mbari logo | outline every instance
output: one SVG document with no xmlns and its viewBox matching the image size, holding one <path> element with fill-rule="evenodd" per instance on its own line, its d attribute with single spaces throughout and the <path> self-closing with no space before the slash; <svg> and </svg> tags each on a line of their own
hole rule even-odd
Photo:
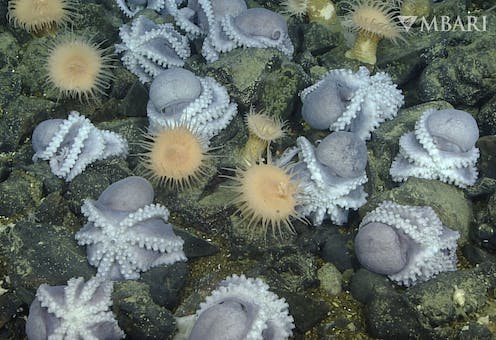
<svg viewBox="0 0 496 340">
<path fill-rule="evenodd" d="M 398 19 L 405 29 L 408 32 L 416 21 L 419 19 L 420 25 L 420 31 L 424 32 L 435 31 L 465 31 L 469 32 L 474 31 L 486 31 L 487 27 L 487 16 L 464 16 L 466 17 L 457 16 L 453 18 L 448 16 L 433 17 L 429 20 L 425 17 L 411 16 L 403 16 L 399 15 Z"/>
</svg>

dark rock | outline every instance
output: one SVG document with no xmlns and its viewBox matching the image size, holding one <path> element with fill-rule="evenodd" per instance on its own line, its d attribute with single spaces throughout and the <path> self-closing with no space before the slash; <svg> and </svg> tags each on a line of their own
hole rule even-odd
<svg viewBox="0 0 496 340">
<path fill-rule="evenodd" d="M 176 329 L 174 317 L 168 310 L 155 304 L 150 295 L 149 288 L 145 283 L 129 280 L 114 284 L 114 290 L 112 296 L 113 304 L 112 308 L 115 313 L 119 325 L 124 331 L 129 339 L 171 339 Z"/>
<path fill-rule="evenodd" d="M 376 297 L 383 295 L 394 294 L 394 284 L 386 277 L 369 271 L 365 269 L 361 268 L 353 276 L 351 282 L 350 289 L 352 294 L 354 298 L 363 303 L 366 304 Z"/>
<path fill-rule="evenodd" d="M 293 316 L 296 328 L 300 333 L 304 333 L 310 329 L 326 317 L 330 307 L 324 302 L 308 298 L 302 295 L 292 294 L 285 294 L 282 292 L 273 291 L 280 297 L 284 297 L 289 305 L 289 313 Z"/>
<path fill-rule="evenodd" d="M 496 112 L 496 96 L 494 96 L 482 106 L 476 118 L 477 118 L 478 124 L 482 135 L 496 135 L 496 117 L 493 112 Z"/>
<path fill-rule="evenodd" d="M 301 25 L 301 29 L 303 37 L 303 45 L 302 47 L 303 51 L 309 51 L 313 55 L 320 55 L 330 51 L 337 46 L 345 44 L 344 38 L 339 24 L 329 27 L 327 27 L 317 23 L 310 23 L 305 25 Z"/>
<path fill-rule="evenodd" d="M 173 311 L 178 305 L 181 291 L 185 285 L 188 273 L 188 267 L 187 263 L 181 262 L 177 262 L 168 266 L 162 266 L 153 268 L 141 274 L 141 281 L 145 282 L 149 287 L 151 297 L 156 304 Z"/>
<path fill-rule="evenodd" d="M 484 177 L 478 180 L 474 185 L 467 188 L 465 190 L 467 197 L 473 200 L 476 199 L 480 199 L 488 196 L 496 192 L 496 178 Z"/>
<path fill-rule="evenodd" d="M 175 228 L 174 231 L 176 235 L 181 237 L 185 241 L 184 244 L 183 249 L 187 258 L 192 259 L 200 257 L 209 256 L 216 254 L 220 250 L 217 246 L 193 235 L 184 230 L 182 230 Z"/>
<path fill-rule="evenodd" d="M 9 178 L 0 184 L 0 215 L 9 216 L 22 213 L 24 211 L 34 207 L 41 198 L 42 190 L 42 185 L 41 180 L 26 173 L 26 172 L 19 170 L 15 170 L 10 174 Z"/>
<path fill-rule="evenodd" d="M 38 222 L 43 223 L 55 225 L 62 225 L 67 227 L 74 231 L 76 231 L 81 227 L 78 223 L 76 216 L 72 213 L 68 207 L 66 202 L 58 192 L 55 192 L 50 194 L 46 197 L 42 199 L 40 204 L 35 213 L 35 216 Z"/>
<path fill-rule="evenodd" d="M 374 296 L 365 309 L 365 313 L 367 320 L 368 330 L 373 337 L 384 339 L 405 339 L 422 338 L 422 335 L 425 333 L 415 315 L 415 311 L 405 300 L 401 294 L 391 294 Z"/>
<path fill-rule="evenodd" d="M 477 265 L 482 263 L 488 261 L 496 262 L 496 256 L 487 252 L 482 249 L 471 244 L 467 244 L 463 246 L 462 251 L 465 258 L 473 265 Z"/>
<path fill-rule="evenodd" d="M 405 292 L 405 298 L 413 308 L 414 306 L 418 318 L 421 323 L 427 327 L 441 325 L 473 312 L 484 305 L 487 301 L 487 291 L 493 285 L 492 278 L 496 264 L 492 263 L 493 271 L 484 272 L 481 268 L 477 268 L 452 272 L 445 272 L 426 282 L 412 287 Z"/>
<path fill-rule="evenodd" d="M 496 179 L 496 136 L 482 136 L 478 141 L 476 145 L 480 150 L 480 157 L 478 165 L 479 175 L 481 177 L 488 177 Z"/>
<path fill-rule="evenodd" d="M 496 83 L 492 80 L 496 74 L 496 56 L 485 53 L 486 49 L 494 49 L 496 45 L 495 33 L 488 24 L 486 32 L 450 32 L 448 40 L 443 43 L 449 46 L 446 50 L 446 56 L 433 59 L 421 74 L 418 86 L 419 97 L 421 101 L 442 100 L 448 101 L 454 105 L 466 105 L 475 106 L 480 102 L 491 98 L 496 92 Z M 495 16 L 487 15 L 487 21 L 494 20 Z"/>
<path fill-rule="evenodd" d="M 54 109 L 56 103 L 46 100 L 33 97 L 27 97 L 22 95 L 17 97 L 5 107 L 5 111 L 0 122 L 0 151 L 14 151 L 22 141 L 31 135 L 34 126 L 46 117 L 50 111 Z"/>
<path fill-rule="evenodd" d="M 320 251 L 320 256 L 325 260 L 335 265 L 340 272 L 353 268 L 352 258 L 353 256 L 353 252 L 351 243 L 351 239 L 349 235 L 336 234 L 327 235 L 325 242 Z"/>
<path fill-rule="evenodd" d="M 120 104 L 120 108 L 119 112 L 126 116 L 137 117 L 141 117 L 146 116 L 146 107 L 148 100 L 148 91 L 145 86 L 138 81 L 135 81 L 129 88 L 123 99 Z"/>
<path fill-rule="evenodd" d="M 16 313 L 18 309 L 22 304 L 22 302 L 13 292 L 8 292 L 0 295 L 0 328 L 3 328 L 11 319 Z"/>
<path fill-rule="evenodd" d="M 473 321 L 471 321 L 467 326 L 463 327 L 458 336 L 458 340 L 471 340 L 475 339 L 480 340 L 489 340 L 494 338 L 492 333 L 485 324 L 483 325 Z"/>
<path fill-rule="evenodd" d="M 7 272 L 10 278 L 12 286 L 17 288 L 24 287 L 32 291 L 36 290 L 40 284 L 57 285 L 63 284 L 73 277 L 84 277 L 88 279 L 94 275 L 94 269 L 88 265 L 84 248 L 77 246 L 73 233 L 62 227 L 49 224 L 39 224 L 31 221 L 23 220 L 18 222 L 12 227 L 4 229 L 0 235 L 0 252 L 7 262 Z M 28 304 L 32 301 L 23 301 Z"/>
</svg>

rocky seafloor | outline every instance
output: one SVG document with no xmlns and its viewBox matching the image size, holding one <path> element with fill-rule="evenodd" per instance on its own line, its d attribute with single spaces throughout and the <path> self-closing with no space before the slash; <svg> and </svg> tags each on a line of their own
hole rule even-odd
<svg viewBox="0 0 496 340">
<path fill-rule="evenodd" d="M 224 175 L 233 175 L 226 169 L 238 166 L 240 152 L 248 136 L 243 117 L 252 105 L 288 121 L 288 134 L 270 146 L 275 156 L 294 144 L 297 136 L 303 135 L 313 142 L 328 133 L 311 129 L 302 122 L 299 93 L 329 70 L 339 68 L 357 69 L 361 63 L 343 57 L 348 45 L 338 26 L 333 29 L 293 17 L 287 17 L 290 36 L 296 50 L 292 61 L 275 49 L 237 49 L 221 55 L 218 61 L 207 64 L 192 43 L 193 52 L 185 67 L 202 76 L 210 76 L 226 87 L 232 100 L 238 104 L 238 114 L 224 131 L 214 138 L 216 171 L 211 171 L 195 186 L 181 190 L 155 185 L 155 202 L 165 205 L 172 213 L 169 219 L 185 242 L 184 251 L 189 261 L 154 268 L 142 274 L 140 279 L 115 282 L 112 311 L 129 339 L 171 339 L 176 331 L 174 317 L 193 314 L 202 300 L 220 280 L 234 273 L 263 278 L 276 294 L 286 299 L 295 322 L 294 339 L 400 339 L 413 338 L 436 339 L 493 339 L 496 334 L 496 135 L 496 11 L 483 12 L 494 5 L 491 1 L 447 0 L 433 4 L 433 15 L 487 15 L 487 31 L 457 31 L 421 32 L 414 27 L 399 45 L 384 41 L 380 43 L 374 71 L 387 71 L 405 94 L 405 104 L 395 118 L 382 124 L 367 143 L 368 158 L 366 191 L 369 195 L 367 204 L 351 214 L 348 224 L 338 227 L 327 220 L 318 228 L 295 220 L 296 235 L 281 239 L 251 238 L 240 224 Z M 106 98 L 99 103 L 60 98 L 46 86 L 43 56 L 51 36 L 36 37 L 8 24 L 5 16 L 8 0 L 0 1 L 0 339 L 23 339 L 29 306 L 39 284 L 59 285 L 74 277 L 91 278 L 96 270 L 87 263 L 84 249 L 75 242 L 74 234 L 87 222 L 79 209 L 85 197 L 96 199 L 109 184 L 136 173 L 143 132 L 147 127 L 146 108 L 148 89 L 115 58 L 112 71 L 115 76 Z M 407 289 L 397 286 L 386 277 L 372 273 L 360 267 L 353 250 L 353 240 L 362 217 L 386 199 L 402 204 L 432 206 L 443 222 L 461 234 L 458 244 L 458 271 L 440 274 L 428 281 Z M 398 150 L 398 140 L 402 134 L 412 129 L 425 108 L 454 108 L 472 113 L 480 127 L 478 171 L 479 177 L 475 185 L 462 189 L 434 180 L 411 178 L 401 185 L 392 182 L 388 170 Z M 47 162 L 32 162 L 31 134 L 38 123 L 49 118 L 65 118 L 71 110 L 79 111 L 98 127 L 121 133 L 129 142 L 130 154 L 126 159 L 112 158 L 91 164 L 83 173 L 67 183 L 53 175 Z M 78 1 L 72 28 L 73 33 L 93 37 L 108 47 L 119 41 L 118 28 L 128 21 L 112 0 Z M 281 12 L 279 1 L 247 1 L 249 7 L 262 7 Z M 460 289 L 463 293 L 463 302 L 453 296 Z"/>
</svg>

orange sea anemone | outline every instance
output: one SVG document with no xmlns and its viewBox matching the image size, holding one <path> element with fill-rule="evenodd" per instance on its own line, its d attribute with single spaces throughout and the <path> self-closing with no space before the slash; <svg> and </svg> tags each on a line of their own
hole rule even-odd
<svg viewBox="0 0 496 340">
<path fill-rule="evenodd" d="M 234 202 L 238 207 L 238 211 L 242 217 L 242 222 L 246 222 L 248 228 L 255 232 L 257 226 L 261 226 L 261 233 L 265 235 L 269 226 L 272 230 L 272 234 L 282 236 L 283 232 L 282 227 L 291 233 L 295 234 L 292 222 L 292 218 L 301 219 L 296 211 L 297 201 L 298 183 L 293 178 L 288 167 L 280 167 L 271 163 L 269 154 L 267 163 L 260 162 L 247 165 L 245 168 L 236 170 L 236 175 L 232 178 L 236 183 L 232 188 L 237 195 Z"/>
<path fill-rule="evenodd" d="M 393 0 L 385 2 L 378 0 L 350 0 L 350 6 L 351 8 L 345 18 L 344 22 L 345 26 L 348 26 L 357 33 L 354 45 L 351 49 L 346 52 L 345 56 L 365 63 L 372 64 L 376 64 L 376 55 L 378 42 L 384 38 L 392 40 L 394 42 L 401 38 L 402 28 L 396 23 L 395 19 L 399 13 L 398 2 Z"/>
<path fill-rule="evenodd" d="M 190 187 L 192 183 L 200 181 L 201 176 L 207 175 L 207 171 L 210 167 L 209 162 L 210 155 L 208 153 L 208 141 L 186 126 L 178 125 L 165 127 L 156 132 L 146 134 L 143 145 L 146 150 L 141 156 L 141 163 L 144 169 L 143 175 L 160 184 L 182 187 Z"/>
<path fill-rule="evenodd" d="M 22 28 L 29 32 L 36 33 L 53 30 L 55 28 L 72 21 L 74 6 L 74 2 L 71 0 L 11 0 L 8 5 L 8 18 L 14 25 Z"/>
<path fill-rule="evenodd" d="M 284 123 L 280 118 L 270 116 L 261 112 L 255 112 L 253 108 L 251 108 L 245 119 L 249 132 L 249 137 L 243 151 L 244 158 L 249 162 L 253 162 L 259 159 L 263 154 L 270 143 L 276 139 L 283 137 L 285 133 L 284 128 Z"/>
<path fill-rule="evenodd" d="M 87 39 L 70 34 L 66 34 L 61 38 L 55 40 L 53 44 L 49 49 L 46 64 L 47 74 L 49 83 L 64 96 L 72 97 L 82 99 L 83 97 L 87 100 L 96 98 L 97 93 L 105 94 L 104 89 L 108 88 L 110 82 L 113 77 L 110 71 L 112 58 L 107 49 L 100 48 L 100 44 L 93 43 L 91 39 Z"/>
</svg>

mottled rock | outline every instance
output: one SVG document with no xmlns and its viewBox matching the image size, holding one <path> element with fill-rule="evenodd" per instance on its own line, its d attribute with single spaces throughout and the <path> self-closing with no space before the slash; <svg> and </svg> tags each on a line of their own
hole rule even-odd
<svg viewBox="0 0 496 340">
<path fill-rule="evenodd" d="M 84 249 L 78 246 L 74 239 L 73 233 L 63 227 L 50 224 L 41 224 L 26 220 L 22 220 L 13 226 L 2 229 L 0 235 L 0 250 L 7 261 L 8 274 L 13 287 L 22 287 L 35 291 L 40 284 L 59 285 L 65 282 L 70 278 L 83 276 L 89 278 L 94 275 L 94 271 L 87 262 Z M 24 301 L 28 304 L 32 301 Z"/>
<path fill-rule="evenodd" d="M 317 275 L 320 281 L 320 287 L 326 291 L 329 295 L 335 295 L 339 294 L 342 290 L 342 275 L 336 267 L 330 263 L 326 263 L 317 271 Z"/>
<path fill-rule="evenodd" d="M 5 181 L 0 183 L 0 215 L 9 216 L 21 213 L 28 209 L 33 208 L 37 205 L 37 202 L 41 199 L 42 189 L 42 184 L 40 179 L 32 176 L 21 170 L 14 170 Z"/>
<path fill-rule="evenodd" d="M 369 303 L 373 298 L 378 296 L 392 294 L 394 291 L 394 284 L 387 278 L 383 276 L 369 271 L 365 269 L 361 268 L 354 274 L 352 278 L 350 287 L 352 295 L 359 301 L 365 304 Z"/>
<path fill-rule="evenodd" d="M 112 295 L 113 304 L 112 309 L 116 315 L 119 325 L 130 339 L 171 339 L 176 329 L 174 317 L 168 310 L 155 304 L 150 295 L 148 286 L 142 282 L 127 280 L 129 281 L 119 282 L 114 285 L 114 291 Z"/>
</svg>

